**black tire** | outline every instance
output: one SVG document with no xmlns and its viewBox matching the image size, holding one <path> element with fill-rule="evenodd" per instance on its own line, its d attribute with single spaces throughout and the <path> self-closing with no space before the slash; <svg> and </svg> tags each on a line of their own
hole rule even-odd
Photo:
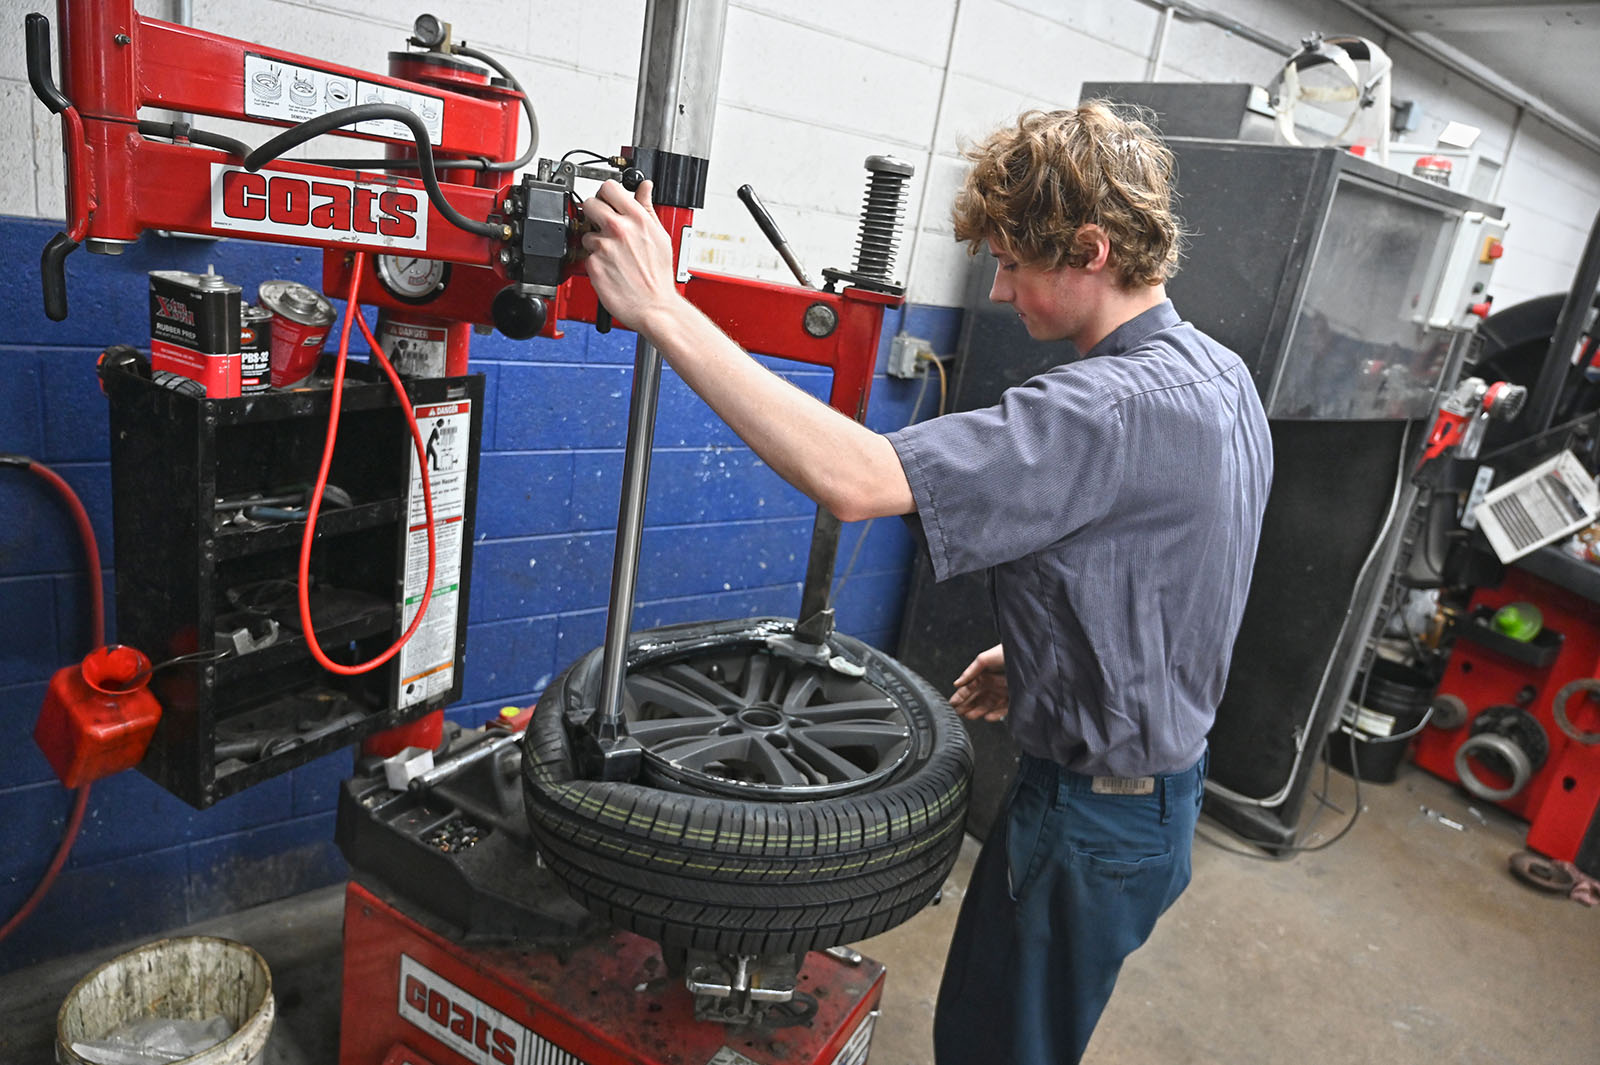
<svg viewBox="0 0 1600 1065">
<path fill-rule="evenodd" d="M 565 720 L 586 718 L 598 702 L 603 651 L 592 650 L 556 679 L 539 701 L 524 743 L 524 797 L 530 825 L 547 865 L 580 903 L 614 924 L 672 947 L 746 954 L 796 953 L 856 941 L 891 928 L 919 911 L 940 889 L 960 849 L 973 758 L 966 732 L 944 698 L 896 660 L 850 637 L 832 636 L 833 651 L 866 669 L 862 679 L 892 700 L 910 726 L 910 750 L 889 775 L 870 780 L 854 793 L 786 798 L 778 787 L 770 800 L 693 791 L 670 779 L 652 783 L 584 781 L 575 773 Z M 635 634 L 629 653 L 628 674 L 664 663 L 686 662 L 740 648 L 794 662 L 769 643 L 792 632 L 792 621 L 757 619 L 683 625 Z"/>
<path fill-rule="evenodd" d="M 1533 390 L 1539 378 L 1567 297 L 1564 292 L 1530 299 L 1491 314 L 1481 325 L 1485 343 L 1470 372 L 1489 381 L 1504 380 Z M 1564 390 L 1554 413 L 1552 424 L 1558 424 L 1600 408 L 1600 386 L 1587 382 L 1577 371 L 1568 368 Z M 1481 453 L 1489 453 L 1527 434 L 1519 418 L 1509 423 L 1491 422 L 1482 444 Z M 1600 308 L 1600 296 L 1593 305 Z"/>
</svg>

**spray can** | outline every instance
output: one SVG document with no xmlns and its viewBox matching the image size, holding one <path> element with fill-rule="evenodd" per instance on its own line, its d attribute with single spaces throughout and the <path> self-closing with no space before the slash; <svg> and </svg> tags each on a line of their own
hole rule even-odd
<svg viewBox="0 0 1600 1065">
<path fill-rule="evenodd" d="M 270 344 L 272 333 L 272 312 L 248 303 L 242 305 L 240 315 L 240 363 L 241 395 L 265 391 L 270 388 Z"/>
<path fill-rule="evenodd" d="M 240 356 L 239 352 L 241 289 L 208 269 L 203 276 L 184 271 L 152 271 L 148 274 L 151 330 L 151 369 L 157 372 L 169 372 L 197 381 L 209 398 L 224 398 L 240 396 Z"/>
<path fill-rule="evenodd" d="M 300 283 L 284 280 L 272 280 L 260 284 L 257 303 L 272 314 L 270 345 L 270 384 L 276 388 L 291 387 L 308 377 L 315 369 L 335 317 L 333 305 L 318 292 Z"/>
</svg>

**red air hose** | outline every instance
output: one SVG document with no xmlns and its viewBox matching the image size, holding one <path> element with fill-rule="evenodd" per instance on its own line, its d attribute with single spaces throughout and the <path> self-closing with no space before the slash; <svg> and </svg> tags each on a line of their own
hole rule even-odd
<svg viewBox="0 0 1600 1065">
<path fill-rule="evenodd" d="M 61 497 L 71 511 L 86 555 L 87 567 L 86 577 L 90 587 L 92 638 L 97 644 L 103 640 L 105 631 L 103 589 L 98 548 L 92 525 L 80 499 L 64 479 L 48 468 L 28 458 L 7 456 L 4 464 L 27 469 L 43 478 Z M 0 927 L 0 940 L 7 938 L 33 911 L 49 890 L 66 861 L 81 826 L 91 787 L 85 784 L 79 787 L 55 856 L 33 891 L 17 912 Z"/>
<path fill-rule="evenodd" d="M 91 634 L 97 645 L 104 640 L 105 629 L 104 602 L 98 547 L 92 524 L 82 502 L 67 482 L 52 470 L 30 459 L 22 458 L 18 463 L 45 480 L 60 496 L 70 511 L 77 528 L 85 554 L 91 606 Z"/>
<path fill-rule="evenodd" d="M 358 675 L 376 669 L 397 654 L 418 628 L 427 610 L 435 581 L 435 533 L 431 490 L 424 444 L 409 398 L 398 375 L 384 356 L 381 348 L 361 317 L 356 299 L 357 289 L 364 265 L 365 253 L 357 250 L 354 257 L 332 388 L 331 412 L 325 445 L 316 481 L 311 494 L 298 564 L 298 605 L 300 621 L 312 656 L 325 670 L 342 675 Z M 429 564 L 426 587 L 413 620 L 401 637 L 385 651 L 364 663 L 348 666 L 333 662 L 321 648 L 313 628 L 309 599 L 309 568 L 315 528 L 336 442 L 346 361 L 353 322 L 358 322 L 369 343 L 373 359 L 387 375 L 396 393 L 411 433 L 420 468 L 426 519 Z"/>
</svg>

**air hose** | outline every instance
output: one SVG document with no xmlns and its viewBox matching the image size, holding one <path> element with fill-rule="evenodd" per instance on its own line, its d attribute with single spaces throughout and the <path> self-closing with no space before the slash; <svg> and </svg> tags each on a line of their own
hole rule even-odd
<svg viewBox="0 0 1600 1065">
<path fill-rule="evenodd" d="M 70 511 L 77 527 L 87 562 L 86 578 L 90 588 L 92 639 L 102 643 L 105 633 L 104 599 L 98 548 L 92 525 L 81 501 L 67 482 L 52 470 L 24 456 L 0 456 L 0 464 L 29 470 L 44 479 L 61 497 Z M 90 785 L 85 784 L 76 789 L 76 795 L 55 855 L 33 891 L 17 912 L 0 927 L 0 940 L 7 938 L 33 911 L 48 892 L 64 865 L 80 829 L 90 792 Z"/>
<path fill-rule="evenodd" d="M 431 486 L 423 441 L 409 398 L 400 379 L 360 315 L 356 295 L 364 264 L 365 252 L 356 251 L 351 270 L 351 277 L 333 380 L 329 426 L 315 484 L 310 495 L 298 566 L 298 609 L 303 632 L 312 657 L 324 669 L 340 675 L 351 676 L 369 672 L 390 660 L 410 639 L 422 622 L 431 598 L 436 576 L 436 544 Z M 372 356 L 387 376 L 394 389 L 410 430 L 421 473 L 429 558 L 426 587 L 413 620 L 401 637 L 385 651 L 364 663 L 348 666 L 333 662 L 322 649 L 314 631 L 309 602 L 309 569 L 315 530 L 337 438 L 345 369 L 352 323 L 358 323 L 370 346 Z"/>
</svg>

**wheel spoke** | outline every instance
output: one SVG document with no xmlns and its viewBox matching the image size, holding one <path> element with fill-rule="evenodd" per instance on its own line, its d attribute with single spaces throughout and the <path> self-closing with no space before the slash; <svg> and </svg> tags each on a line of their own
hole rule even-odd
<svg viewBox="0 0 1600 1065">
<path fill-rule="evenodd" d="M 782 700 L 782 707 L 785 712 L 791 714 L 797 713 L 805 707 L 812 694 L 820 689 L 820 682 L 814 673 L 808 671 L 793 680 Z"/>
<path fill-rule="evenodd" d="M 667 743 L 656 746 L 652 753 L 685 768 L 702 771 L 711 763 L 727 759 L 745 759 L 748 755 L 748 749 L 753 743 L 745 733 L 726 736 L 718 735 Z"/>
<path fill-rule="evenodd" d="M 632 721 L 628 723 L 628 733 L 648 748 L 653 748 L 685 739 L 705 736 L 717 726 L 705 717 L 677 717 Z"/>
<path fill-rule="evenodd" d="M 801 772 L 784 753 L 776 749 L 767 741 L 757 738 L 750 743 L 748 754 L 751 761 L 764 771 L 764 783 L 773 784 L 802 786 L 820 782 Z"/>
<path fill-rule="evenodd" d="M 746 704 L 752 704 L 760 699 L 770 660 L 766 654 L 752 654 L 747 662 L 744 686 L 742 696 Z"/>
<path fill-rule="evenodd" d="M 813 723 L 837 722 L 855 719 L 880 720 L 898 711 L 898 705 L 888 698 L 874 698 L 803 707 L 789 712 Z"/>
<path fill-rule="evenodd" d="M 697 693 L 664 681 L 654 676 L 630 676 L 626 681 L 627 688 L 641 706 L 648 704 L 658 705 L 679 715 L 704 719 L 709 718 L 725 720 L 727 715 Z"/>
<path fill-rule="evenodd" d="M 827 780 L 837 782 L 858 780 L 866 774 L 860 767 L 818 743 L 812 741 L 799 732 L 793 732 L 790 738 L 797 756 L 819 771 Z"/>
<path fill-rule="evenodd" d="M 907 740 L 909 734 L 905 727 L 891 722 L 865 720 L 833 723 L 825 725 L 791 729 L 791 735 L 797 739 L 801 737 L 824 748 L 835 751 L 852 748 L 867 747 L 882 755 Z"/>
<path fill-rule="evenodd" d="M 736 701 L 734 693 L 725 686 L 698 671 L 691 666 L 681 662 L 667 665 L 659 671 L 665 680 L 676 684 L 685 690 L 698 695 L 714 704 L 725 703 Z"/>
</svg>

